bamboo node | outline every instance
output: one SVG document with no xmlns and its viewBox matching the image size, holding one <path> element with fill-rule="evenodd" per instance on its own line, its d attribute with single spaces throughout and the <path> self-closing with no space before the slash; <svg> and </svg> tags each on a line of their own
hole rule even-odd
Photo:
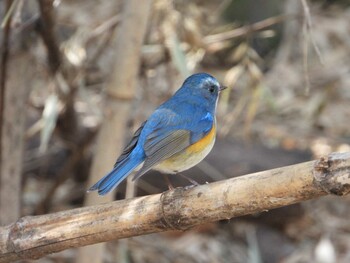
<svg viewBox="0 0 350 263">
<path fill-rule="evenodd" d="M 350 163 L 349 159 L 350 157 L 350 153 L 349 152 L 345 153 L 333 153 L 327 156 L 321 158 L 315 162 L 314 169 L 314 183 L 327 193 L 342 196 L 350 193 Z"/>
<path fill-rule="evenodd" d="M 24 257 L 22 255 L 23 253 L 16 243 L 16 240 L 20 239 L 23 227 L 22 226 L 25 220 L 25 217 L 22 217 L 12 224 L 11 224 L 9 233 L 6 244 L 8 248 L 9 251 L 13 252 L 20 258 Z"/>
<path fill-rule="evenodd" d="M 179 187 L 172 190 L 163 192 L 160 197 L 161 204 L 162 216 L 164 222 L 167 227 L 173 230 L 185 231 L 191 227 L 186 224 L 181 212 L 181 208 L 182 206 L 180 201 L 182 196 L 183 196 L 185 189 L 181 187 Z"/>
</svg>

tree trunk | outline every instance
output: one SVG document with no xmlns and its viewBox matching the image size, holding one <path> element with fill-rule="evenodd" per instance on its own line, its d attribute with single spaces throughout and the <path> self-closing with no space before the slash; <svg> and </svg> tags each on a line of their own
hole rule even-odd
<svg viewBox="0 0 350 263">
<path fill-rule="evenodd" d="M 26 105 L 28 96 L 29 88 L 25 82 L 29 79 L 28 75 L 30 70 L 28 68 L 28 55 L 22 54 L 11 58 L 9 65 L 8 79 L 5 94 L 5 104 L 2 137 L 2 149 L 0 193 L 0 225 L 7 224 L 20 217 L 21 197 L 21 181 L 23 158 L 26 111 Z"/>
<path fill-rule="evenodd" d="M 32 71 L 30 56 L 26 50 L 26 46 L 21 42 L 21 38 L 18 34 L 13 40 L 10 36 L 11 24 L 11 16 L 5 25 L 5 29 L 2 35 L 1 58 L 1 87 L 2 91 L 1 106 L 1 134 L 0 138 L 1 142 L 0 191 L 0 225 L 4 225 L 16 220 L 20 217 L 21 200 L 21 189 L 24 141 L 26 110 L 26 105 L 30 87 L 27 80 L 32 78 Z M 9 6 L 13 1 L 7 1 Z"/>
<path fill-rule="evenodd" d="M 107 97 L 105 109 L 105 118 L 99 132 L 95 153 L 88 185 L 91 186 L 109 171 L 113 166 L 117 157 L 118 153 L 122 148 L 124 144 L 124 135 L 126 126 L 131 108 L 131 102 L 135 96 L 135 92 L 140 63 L 140 52 L 147 26 L 147 23 L 151 8 L 152 0 L 143 1 L 133 0 L 125 0 L 122 12 L 122 18 L 116 35 L 117 41 L 115 55 L 116 60 L 113 74 L 111 79 L 107 88 Z M 102 262 L 104 251 L 104 244 L 99 244 L 92 247 L 80 248 L 76 262 L 80 263 L 91 262 Z M 101 197 L 93 193 L 86 195 L 85 203 L 86 206 L 112 201 L 113 194 Z"/>
</svg>

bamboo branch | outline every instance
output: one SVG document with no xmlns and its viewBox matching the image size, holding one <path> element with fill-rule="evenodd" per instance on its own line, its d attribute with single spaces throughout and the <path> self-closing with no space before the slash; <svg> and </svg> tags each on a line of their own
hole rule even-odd
<svg viewBox="0 0 350 263">
<path fill-rule="evenodd" d="M 350 193 L 350 152 L 346 153 L 334 153 L 318 160 L 251 174 L 231 179 L 194 187 L 184 188 L 179 188 L 159 194 L 113 202 L 100 205 L 64 211 L 46 215 L 23 217 L 13 224 L 0 228 L 0 262 L 10 262 L 21 259 L 36 259 L 48 254 L 60 251 L 68 248 L 77 247 L 110 240 L 170 230 L 184 230 L 199 224 L 260 212 L 326 195 L 328 193 L 343 195 Z"/>
<path fill-rule="evenodd" d="M 97 142 L 89 178 L 88 185 L 92 185 L 106 174 L 115 162 L 118 150 L 121 150 L 124 143 L 126 128 L 132 106 L 131 101 L 133 101 L 136 95 L 139 67 L 140 69 L 141 49 L 142 45 L 147 28 L 148 20 L 150 16 L 153 0 L 142 1 L 136 0 L 124 0 L 122 12 L 120 15 L 120 24 L 118 28 L 116 36 L 115 57 L 116 60 L 112 74 L 106 90 L 107 96 L 104 108 L 104 119 L 99 131 Z M 102 243 L 96 246 L 82 248 L 78 251 L 75 263 L 79 263 L 92 262 L 96 263 L 103 262 L 103 258 L 105 247 Z M 101 198 L 99 196 L 88 194 L 85 198 L 84 205 L 88 206 L 95 205 L 108 201 L 109 202 L 113 200 L 113 195 L 108 195 Z"/>
</svg>

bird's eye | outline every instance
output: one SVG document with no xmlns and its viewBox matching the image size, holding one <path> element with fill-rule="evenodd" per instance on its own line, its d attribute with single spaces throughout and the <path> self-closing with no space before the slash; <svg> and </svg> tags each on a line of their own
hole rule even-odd
<svg viewBox="0 0 350 263">
<path fill-rule="evenodd" d="M 216 92 L 215 91 L 215 86 L 213 85 L 212 84 L 209 88 L 209 92 L 212 93 Z"/>
</svg>

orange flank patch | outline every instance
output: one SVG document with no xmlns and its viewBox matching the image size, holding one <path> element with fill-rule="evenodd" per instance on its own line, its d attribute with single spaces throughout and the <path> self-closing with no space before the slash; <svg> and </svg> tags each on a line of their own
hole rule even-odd
<svg viewBox="0 0 350 263">
<path fill-rule="evenodd" d="M 189 154 L 198 153 L 204 151 L 207 147 L 213 143 L 213 140 L 215 140 L 216 132 L 216 128 L 214 123 L 209 133 L 197 142 L 193 144 L 186 149 L 186 152 Z"/>
</svg>

